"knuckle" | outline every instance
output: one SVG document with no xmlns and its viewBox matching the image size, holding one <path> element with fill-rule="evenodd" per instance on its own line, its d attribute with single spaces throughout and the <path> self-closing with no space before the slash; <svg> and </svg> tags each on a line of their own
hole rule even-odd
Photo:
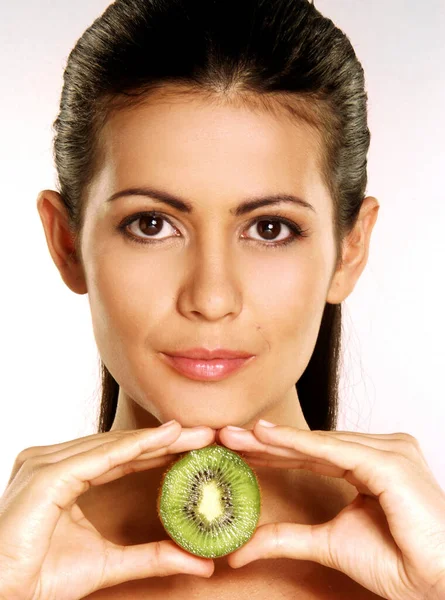
<svg viewBox="0 0 445 600">
<path fill-rule="evenodd" d="M 29 474 L 33 474 L 41 470 L 41 469 L 43 465 L 41 460 L 38 456 L 34 455 L 35 456 L 31 456 L 24 461 L 22 465 L 22 470 L 28 473 Z"/>
<path fill-rule="evenodd" d="M 417 452 L 421 453 L 422 451 L 422 449 L 420 443 L 416 437 L 411 436 L 410 444 L 411 442 L 411 444 Z"/>
<path fill-rule="evenodd" d="M 398 442 L 400 449 L 400 453 L 404 455 L 412 460 L 417 460 L 419 456 L 423 458 L 423 454 L 422 449 L 418 440 L 413 436 L 407 433 L 398 433 Z"/>
<path fill-rule="evenodd" d="M 165 569 L 162 563 L 162 545 L 160 541 L 155 541 L 153 548 L 153 565 L 155 573 L 162 575 Z"/>
<path fill-rule="evenodd" d="M 279 554 L 283 544 L 282 529 L 281 531 L 280 523 L 277 522 L 272 524 L 272 539 L 273 545 L 271 550 L 273 555 L 275 553 Z"/>
<path fill-rule="evenodd" d="M 56 477 L 57 469 L 57 463 L 44 463 L 39 457 L 35 456 L 25 461 L 22 467 L 22 472 L 27 481 L 39 489 L 45 490 L 53 484 Z"/>
<path fill-rule="evenodd" d="M 318 443 L 318 447 L 319 447 L 321 451 L 320 455 L 324 457 L 329 457 L 329 456 L 332 451 L 333 446 L 335 442 L 335 440 L 329 436 L 327 435 L 322 435 L 320 436 L 320 440 Z"/>
<path fill-rule="evenodd" d="M 412 435 L 408 433 L 404 432 L 400 432 L 397 434 L 400 439 L 408 444 L 415 445 L 413 446 L 418 447 L 419 443 L 417 439 Z"/>
<path fill-rule="evenodd" d="M 18 455 L 17 455 L 12 468 L 9 478 L 8 482 L 8 486 L 15 480 L 19 473 L 23 474 L 24 473 L 29 475 L 30 467 L 30 461 L 35 460 L 34 458 L 36 455 L 35 448 L 33 447 L 22 450 Z"/>
<path fill-rule="evenodd" d="M 24 481 L 26 482 L 33 478 L 39 467 L 35 458 L 31 458 L 19 463 L 15 463 L 10 475 L 8 486 L 14 482 L 19 481 L 23 482 Z"/>
<path fill-rule="evenodd" d="M 16 467 L 20 468 L 21 465 L 26 461 L 31 458 L 38 454 L 38 447 L 36 446 L 32 446 L 34 447 L 29 447 L 24 449 L 17 455 L 15 460 L 14 467 Z"/>
<path fill-rule="evenodd" d="M 32 446 L 26 448 L 19 452 L 15 459 L 13 468 L 16 472 L 26 463 L 35 459 L 41 459 L 45 454 L 45 450 L 50 447 L 46 446 Z"/>
<path fill-rule="evenodd" d="M 137 466 L 134 462 L 130 462 L 128 463 L 124 463 L 123 465 L 119 465 L 113 468 L 116 470 L 120 470 L 118 471 L 124 476 L 137 472 Z"/>
<path fill-rule="evenodd" d="M 58 498 L 64 495 L 66 489 L 73 490 L 78 496 L 87 491 L 89 484 L 78 479 L 65 470 L 60 463 L 52 463 L 46 464 L 40 463 L 34 469 L 29 472 L 28 480 L 32 486 L 35 493 L 41 496 L 54 497 L 54 493 Z"/>
<path fill-rule="evenodd" d="M 118 460 L 116 451 L 113 452 L 113 446 L 112 448 L 113 441 L 107 442 L 103 444 L 97 448 L 98 453 L 102 455 L 105 458 L 108 471 L 120 465 L 120 461 Z"/>
</svg>

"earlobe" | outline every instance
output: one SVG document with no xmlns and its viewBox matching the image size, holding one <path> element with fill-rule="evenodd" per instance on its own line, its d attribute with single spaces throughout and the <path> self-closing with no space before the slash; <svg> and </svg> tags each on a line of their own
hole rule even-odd
<svg viewBox="0 0 445 600">
<path fill-rule="evenodd" d="M 346 299 L 349 294 L 351 290 L 347 289 L 345 285 L 346 278 L 345 277 L 345 272 L 343 266 L 337 270 L 332 279 L 327 295 L 326 302 L 330 304 L 339 304 Z"/>
<path fill-rule="evenodd" d="M 62 278 L 67 286 L 74 292 L 78 294 L 83 294 L 87 293 L 87 289 L 82 262 L 77 258 L 74 237 L 69 228 L 67 210 L 59 193 L 51 190 L 44 190 L 39 193 L 37 200 L 37 207 L 43 227 L 49 251 L 54 262 L 59 271 Z"/>
<path fill-rule="evenodd" d="M 339 304 L 349 296 L 353 290 L 367 263 L 369 252 L 371 234 L 375 223 L 377 219 L 378 211 L 380 207 L 378 201 L 373 197 L 368 197 L 364 199 L 356 225 L 344 241 L 342 247 L 342 263 L 333 276 L 328 292 L 326 302 L 332 304 Z"/>
</svg>

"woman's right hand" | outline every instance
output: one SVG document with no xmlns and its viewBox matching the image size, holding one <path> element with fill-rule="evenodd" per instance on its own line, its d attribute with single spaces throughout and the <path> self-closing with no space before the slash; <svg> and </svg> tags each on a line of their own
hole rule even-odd
<svg viewBox="0 0 445 600">
<path fill-rule="evenodd" d="M 201 558 L 188 553 L 170 540 L 130 546 L 119 546 L 105 539 L 85 517 L 76 501 L 92 485 L 100 485 L 119 478 L 127 474 L 169 464 L 174 459 L 174 454 L 206 446 L 215 441 L 215 431 L 208 427 L 184 428 L 175 420 L 172 424 L 155 428 L 101 433 L 55 445 L 29 448 L 20 453 L 16 460 L 8 486 L 0 500 L 0 600 L 78 600 L 98 590 L 136 579 L 184 573 L 210 577 L 214 569 L 213 560 Z"/>
</svg>

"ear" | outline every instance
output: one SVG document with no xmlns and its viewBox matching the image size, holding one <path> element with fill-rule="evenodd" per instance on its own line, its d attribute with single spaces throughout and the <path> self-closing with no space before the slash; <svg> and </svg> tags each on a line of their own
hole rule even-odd
<svg viewBox="0 0 445 600">
<path fill-rule="evenodd" d="M 380 206 L 376 198 L 369 196 L 364 199 L 357 221 L 353 229 L 343 242 L 342 251 L 342 262 L 333 275 L 326 301 L 331 304 L 339 304 L 349 296 L 366 265 L 368 258 L 371 233 L 377 218 Z"/>
<path fill-rule="evenodd" d="M 74 236 L 69 228 L 67 210 L 59 193 L 51 190 L 44 190 L 39 193 L 37 200 L 37 208 L 42 222 L 47 243 L 51 256 L 60 273 L 61 276 L 67 286 L 74 292 L 78 294 L 83 294 L 87 293 L 87 289 L 82 262 L 76 253 Z"/>
</svg>

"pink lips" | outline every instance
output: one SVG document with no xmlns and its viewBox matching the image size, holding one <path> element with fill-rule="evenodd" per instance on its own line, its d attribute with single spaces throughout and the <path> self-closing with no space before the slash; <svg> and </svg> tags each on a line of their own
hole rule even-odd
<svg viewBox="0 0 445 600">
<path fill-rule="evenodd" d="M 214 381 L 218 381 L 224 378 L 230 374 L 238 370 L 247 363 L 253 360 L 255 356 L 250 356 L 231 358 L 214 358 L 210 360 L 199 358 L 191 358 L 187 356 L 174 356 L 161 353 L 166 362 L 179 372 L 188 377 L 195 380 Z"/>
</svg>

